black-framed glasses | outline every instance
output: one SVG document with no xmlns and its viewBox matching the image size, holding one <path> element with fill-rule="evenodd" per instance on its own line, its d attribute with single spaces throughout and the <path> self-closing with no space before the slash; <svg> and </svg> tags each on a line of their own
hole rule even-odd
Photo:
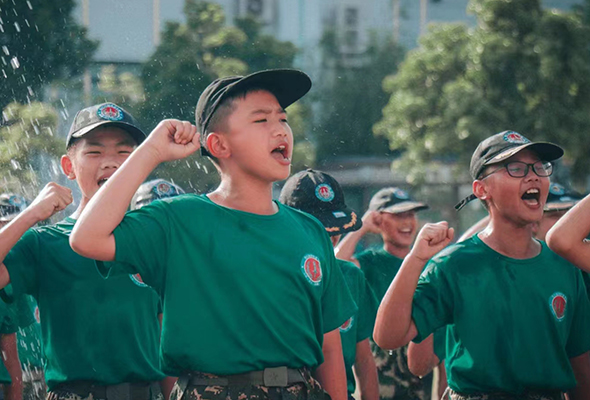
<svg viewBox="0 0 590 400">
<path fill-rule="evenodd" d="M 504 164 L 500 167 L 481 177 L 479 179 L 484 179 L 493 174 L 505 168 L 511 177 L 520 178 L 527 176 L 529 172 L 529 169 L 532 169 L 535 174 L 540 177 L 548 177 L 552 175 L 553 171 L 553 165 L 551 162 L 539 161 L 531 164 L 518 161 L 515 161 Z"/>
</svg>

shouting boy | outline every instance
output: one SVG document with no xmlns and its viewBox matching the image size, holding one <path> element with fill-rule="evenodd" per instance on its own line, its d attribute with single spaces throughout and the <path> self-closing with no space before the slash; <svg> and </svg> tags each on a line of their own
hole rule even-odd
<svg viewBox="0 0 590 400">
<path fill-rule="evenodd" d="M 161 346 L 161 359 L 165 373 L 181 376 L 172 397 L 198 399 L 205 395 L 217 398 L 322 398 L 325 394 L 310 374 L 311 369 L 334 400 L 345 400 L 347 391 L 339 328 L 356 309 L 335 260 L 330 239 L 317 220 L 272 200 L 272 182 L 286 179 L 289 175 L 293 148 L 293 135 L 284 109 L 303 96 L 312 86 L 307 74 L 294 70 L 269 70 L 242 77 L 221 78 L 211 83 L 200 96 L 196 109 L 198 131 L 187 121 L 163 120 L 140 147 L 101 189 L 82 215 L 71 237 L 71 246 L 79 253 L 104 261 L 122 261 L 118 264 L 104 263 L 105 268 L 122 270 L 126 273 L 137 273 L 163 296 L 164 316 Z M 138 186 L 160 162 L 184 158 L 202 147 L 222 175 L 220 186 L 207 195 L 185 195 L 154 202 L 126 215 L 126 208 Z"/>
</svg>

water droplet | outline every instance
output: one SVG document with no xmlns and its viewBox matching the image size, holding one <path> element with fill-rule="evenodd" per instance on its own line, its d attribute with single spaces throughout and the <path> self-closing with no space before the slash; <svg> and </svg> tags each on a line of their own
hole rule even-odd
<svg viewBox="0 0 590 400">
<path fill-rule="evenodd" d="M 14 170 L 18 170 L 21 169 L 21 166 L 19 162 L 13 159 L 10 160 L 11 165 Z"/>
<path fill-rule="evenodd" d="M 7 55 L 10 55 L 9 51 L 7 46 L 3 45 L 2 48 L 3 52 Z"/>
<path fill-rule="evenodd" d="M 21 31 L 20 24 L 19 26 L 18 22 L 16 22 L 14 24 L 16 30 L 18 30 L 16 31 L 20 33 Z"/>
<path fill-rule="evenodd" d="M 30 10 L 34 9 L 33 8 L 33 6 L 31 4 L 29 0 L 26 1 L 26 2 Z"/>
<path fill-rule="evenodd" d="M 28 91 L 31 96 L 34 96 L 34 93 L 31 87 L 29 86 L 27 86 Z"/>
<path fill-rule="evenodd" d="M 4 69 L 2 69 L 2 73 L 5 79 L 6 77 L 7 79 L 7 77 L 6 73 Z"/>
<path fill-rule="evenodd" d="M 13 69 L 18 69 L 20 66 L 20 64 L 17 58 L 18 57 L 13 57 L 10 62 L 11 62 L 11 67 L 12 65 Z"/>
</svg>

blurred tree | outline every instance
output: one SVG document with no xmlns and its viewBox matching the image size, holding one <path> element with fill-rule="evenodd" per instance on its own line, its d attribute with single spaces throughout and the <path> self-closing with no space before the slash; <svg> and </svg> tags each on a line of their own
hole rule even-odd
<svg viewBox="0 0 590 400">
<path fill-rule="evenodd" d="M 273 37 L 262 33 L 260 24 L 249 18 L 235 20 L 235 26 L 226 26 L 224 13 L 221 5 L 195 0 L 186 0 L 184 8 L 186 23 L 167 23 L 162 35 L 161 44 L 143 68 L 142 75 L 146 100 L 138 105 L 138 114 L 145 127 L 154 127 L 162 118 L 175 118 L 194 121 L 195 106 L 199 96 L 211 81 L 219 77 L 245 74 L 258 70 L 272 68 L 291 67 L 297 51 L 292 43 L 279 41 Z M 218 179 L 213 166 L 201 156 L 193 155 L 187 159 L 160 166 L 152 176 L 172 180 L 189 190 L 205 191 L 217 183 Z M 300 140 L 295 149 L 295 169 L 300 168 L 315 159 L 313 149 L 304 137 L 309 109 L 301 104 L 289 108 L 289 119 L 295 123 L 294 131 Z"/>
<path fill-rule="evenodd" d="M 1 192 L 11 191 L 22 194 L 31 199 L 37 195 L 40 183 L 37 171 L 47 171 L 55 169 L 54 174 L 59 174 L 57 164 L 50 162 L 63 153 L 64 142 L 54 137 L 58 117 L 56 111 L 45 103 L 34 102 L 29 105 L 14 103 L 9 104 L 2 112 L 2 125 L 0 129 L 0 176 L 2 176 L 0 183 Z"/>
<path fill-rule="evenodd" d="M 479 141 L 492 134 L 508 129 L 515 130 L 535 140 L 551 140 L 566 148 L 567 158 L 572 162 L 574 178 L 580 180 L 588 174 L 590 167 L 586 160 L 590 147 L 590 104 L 587 100 L 590 95 L 590 35 L 577 14 L 543 11 L 539 0 L 471 0 L 469 10 L 477 16 L 477 26 L 471 29 L 459 24 L 439 24 L 431 26 L 428 34 L 421 39 L 419 48 L 409 53 L 397 74 L 386 79 L 384 84 L 391 97 L 383 112 L 383 118 L 374 128 L 375 132 L 388 138 L 392 149 L 406 150 L 399 165 L 409 171 L 408 181 L 419 182 L 424 176 L 424 166 L 430 159 L 444 157 L 457 160 L 459 170 L 465 172 L 472 153 Z"/>
<path fill-rule="evenodd" d="M 344 59 L 339 50 L 341 45 L 335 31 L 327 30 L 321 40 L 325 58 L 326 68 L 329 72 L 328 82 L 319 96 L 321 107 L 318 126 L 314 128 L 318 149 L 318 158 L 324 160 L 333 157 L 352 155 L 391 155 L 387 140 L 381 137 L 375 137 L 372 133 L 372 127 L 382 116 L 382 110 L 390 96 L 382 90 L 382 82 L 385 77 L 395 72 L 399 63 L 403 59 L 404 50 L 398 45 L 389 41 L 383 43 L 373 37 L 365 54 L 359 59 L 351 61 Z"/>
<path fill-rule="evenodd" d="M 77 24 L 71 14 L 76 4 L 74 0 L 47 1 L 39 0 L 0 0 L 0 56 L 1 60 L 0 73 L 0 110 L 13 101 L 24 102 L 40 97 L 39 93 L 44 85 L 54 80 L 66 78 L 80 74 L 90 60 L 97 46 L 97 42 L 89 40 L 86 36 L 86 29 Z"/>
<path fill-rule="evenodd" d="M 94 99 L 95 104 L 103 102 L 113 102 L 122 106 L 135 116 L 136 114 L 135 110 L 138 105 L 145 100 L 144 91 L 141 79 L 131 72 L 124 72 L 118 73 L 116 65 L 109 64 L 101 67 L 99 77 L 99 81 L 97 86 L 101 94 Z"/>
</svg>

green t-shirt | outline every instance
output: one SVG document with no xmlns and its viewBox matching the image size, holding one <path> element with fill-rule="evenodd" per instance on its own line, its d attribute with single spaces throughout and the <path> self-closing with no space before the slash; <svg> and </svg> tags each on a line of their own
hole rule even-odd
<svg viewBox="0 0 590 400">
<path fill-rule="evenodd" d="M 378 299 L 380 301 L 382 300 L 400 268 L 403 260 L 390 254 L 382 248 L 377 249 L 370 249 L 362 252 L 355 256 L 364 273 L 366 278 Z"/>
<path fill-rule="evenodd" d="M 457 392 L 506 392 L 518 394 L 526 390 L 566 390 L 577 385 L 568 359 L 581 355 L 590 349 L 590 305 L 580 271 L 554 253 L 543 243 L 539 256 L 524 260 L 508 258 L 492 250 L 476 236 L 445 249 L 430 261 L 420 279 L 414 296 L 412 316 L 418 331 L 417 341 L 423 340 L 436 329 L 447 325 L 447 341 L 446 362 L 449 386 Z"/>
<path fill-rule="evenodd" d="M 339 327 L 356 309 L 334 257 L 332 244 L 322 225 L 311 216 L 278 203 L 278 212 L 273 215 L 258 215 L 226 208 L 215 204 L 205 195 L 188 194 L 158 201 L 128 213 L 114 232 L 116 243 L 116 259 L 126 273 L 139 273 L 143 280 L 162 295 L 164 315 L 161 343 L 161 359 L 164 371 L 173 375 L 185 371 L 199 371 L 217 374 L 236 374 L 278 366 L 313 368 L 323 362 L 322 344 L 324 334 Z"/>
<path fill-rule="evenodd" d="M 0 300 L 0 335 L 13 334 L 18 330 L 18 321 L 16 317 L 16 304 L 14 303 L 8 304 Z M 3 350 L 0 354 L 2 354 L 0 365 L 0 383 L 11 384 L 11 379 L 7 369 L 5 365 L 4 353 Z"/>
<path fill-rule="evenodd" d="M 17 338 L 18 352 L 23 371 L 28 371 L 31 367 L 43 369 L 43 354 L 41 338 L 41 327 L 39 322 L 36 318 L 38 315 L 38 310 L 36 302 L 32 296 L 28 295 L 20 295 L 16 302 L 17 319 L 19 328 L 17 332 Z"/>
<path fill-rule="evenodd" d="M 163 376 L 158 367 L 159 324 L 157 314 L 159 297 L 151 288 L 124 275 L 108 280 L 103 279 L 97 272 L 95 262 L 77 254 L 69 247 L 69 236 L 76 220 L 68 218 L 60 223 L 28 230 L 12 249 L 4 261 L 10 276 L 14 295 L 31 294 L 39 306 L 43 347 L 47 362 L 45 375 L 49 390 L 60 383 L 77 380 L 92 380 L 109 385 L 125 382 L 161 380 Z"/>
<path fill-rule="evenodd" d="M 355 379 L 352 368 L 355 362 L 356 354 L 356 344 L 368 338 L 372 335 L 377 311 L 379 305 L 376 297 L 365 278 L 363 272 L 355 264 L 338 259 L 337 262 L 342 272 L 347 285 L 359 310 L 351 316 L 340 328 L 341 339 L 347 377 L 347 383 L 348 391 L 351 395 L 355 390 Z"/>
</svg>

